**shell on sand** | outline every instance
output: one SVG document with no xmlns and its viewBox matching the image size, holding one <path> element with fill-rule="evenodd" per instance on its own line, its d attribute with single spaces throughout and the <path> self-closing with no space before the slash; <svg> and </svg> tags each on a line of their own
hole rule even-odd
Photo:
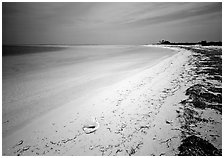
<svg viewBox="0 0 224 158">
<path fill-rule="evenodd" d="M 95 132 L 99 127 L 99 123 L 96 118 L 92 118 L 91 122 L 90 120 L 86 120 L 82 128 L 85 133 L 88 134 Z"/>
</svg>

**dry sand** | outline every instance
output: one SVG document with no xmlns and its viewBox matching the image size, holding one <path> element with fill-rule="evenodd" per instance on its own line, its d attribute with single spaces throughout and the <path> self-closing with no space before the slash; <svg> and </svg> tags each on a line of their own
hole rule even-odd
<svg viewBox="0 0 224 158">
<path fill-rule="evenodd" d="M 16 128 L 16 131 L 11 133 L 3 138 L 3 154 L 6 155 L 112 155 L 175 155 L 179 153 L 178 148 L 181 143 L 182 132 L 180 119 L 178 117 L 182 105 L 179 103 L 186 98 L 185 93 L 190 84 L 189 79 L 188 69 L 191 65 L 187 64 L 192 57 L 192 52 L 183 49 L 175 48 L 170 48 L 178 52 L 178 53 L 149 68 L 141 69 L 140 73 L 134 75 L 130 74 L 124 79 L 107 86 L 101 86 L 97 90 L 69 101 L 64 105 L 59 107 L 32 120 L 32 123 L 25 124 L 20 128 Z M 83 127 L 89 124 L 98 124 L 96 131 L 88 134 L 83 131 Z M 214 141 L 213 144 L 219 149 L 222 147 L 220 142 Z M 62 99 L 55 94 L 55 101 Z M 57 87 L 57 80 L 55 80 L 56 88 Z M 93 121 L 96 117 L 97 123 Z M 211 116 L 214 113 L 210 112 Z M 71 90 L 68 94 L 73 92 Z M 67 86 L 65 85 L 59 87 Z"/>
</svg>

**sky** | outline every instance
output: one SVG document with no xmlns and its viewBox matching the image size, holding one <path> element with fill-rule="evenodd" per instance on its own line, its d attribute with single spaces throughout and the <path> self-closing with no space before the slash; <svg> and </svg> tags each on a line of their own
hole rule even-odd
<svg viewBox="0 0 224 158">
<path fill-rule="evenodd" d="M 186 3 L 182 2 L 176 3 L 172 2 L 143 2 L 138 3 L 136 2 L 112 2 L 108 3 L 104 2 L 67 2 L 62 3 L 56 2 L 34 2 L 30 3 L 24 2 L 2 2 L 2 38 L 3 44 L 142 44 L 155 43 L 163 39 L 175 42 L 197 42 L 202 40 L 213 41 L 222 41 L 222 6 L 221 2 L 192 2 Z"/>
</svg>

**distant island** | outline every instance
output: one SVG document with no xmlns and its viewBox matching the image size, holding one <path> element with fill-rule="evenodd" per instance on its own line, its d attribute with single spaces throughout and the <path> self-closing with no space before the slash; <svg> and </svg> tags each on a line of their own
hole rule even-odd
<svg viewBox="0 0 224 158">
<path fill-rule="evenodd" d="M 222 42 L 220 41 L 212 41 L 206 42 L 208 41 L 204 40 L 197 42 L 171 42 L 167 40 L 162 40 L 160 41 L 156 44 L 161 44 L 165 45 L 163 44 L 174 45 L 195 45 L 210 46 L 222 46 Z"/>
</svg>

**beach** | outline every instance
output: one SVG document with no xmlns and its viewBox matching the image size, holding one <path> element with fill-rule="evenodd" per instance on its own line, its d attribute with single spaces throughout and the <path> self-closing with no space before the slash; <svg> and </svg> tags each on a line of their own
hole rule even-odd
<svg viewBox="0 0 224 158">
<path fill-rule="evenodd" d="M 181 46 L 146 45 L 142 46 L 90 46 L 66 47 L 57 51 L 52 49 L 48 52 L 18 55 L 3 55 L 3 155 L 74 155 L 79 156 L 86 155 L 91 156 L 96 155 L 125 156 L 136 155 L 140 156 L 181 155 L 189 155 L 188 150 L 193 151 L 186 142 L 197 140 L 207 145 L 214 155 L 220 155 L 222 147 L 222 128 L 220 94 L 220 87 L 222 88 L 220 80 L 220 74 L 209 74 L 217 78 L 209 78 L 207 71 L 197 74 L 199 67 L 198 61 L 204 61 L 207 51 L 218 52 L 209 59 L 213 61 L 220 58 L 221 47 Z M 201 86 L 203 90 L 207 89 L 206 93 L 201 90 L 202 98 L 194 93 L 195 85 L 209 82 L 210 84 Z M 208 95 L 216 100 L 206 100 Z M 200 152 L 208 153 L 201 147 Z M 202 107 L 197 107 L 199 100 Z M 213 66 L 218 64 L 214 62 Z"/>
</svg>

